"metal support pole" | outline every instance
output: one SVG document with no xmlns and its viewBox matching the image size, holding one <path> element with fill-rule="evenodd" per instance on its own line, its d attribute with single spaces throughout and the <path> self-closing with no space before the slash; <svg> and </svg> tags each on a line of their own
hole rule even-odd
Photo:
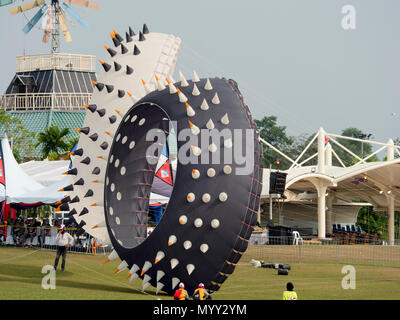
<svg viewBox="0 0 400 320">
<path fill-rule="evenodd" d="M 273 218 L 272 214 L 273 214 L 272 206 L 273 204 L 272 200 L 272 196 L 270 193 L 269 198 L 270 201 L 269 206 L 269 219 L 271 222 Z"/>
<path fill-rule="evenodd" d="M 321 129 L 320 127 L 318 134 L 318 160 L 317 171 L 322 174 L 325 173 L 325 132 L 322 127 Z"/>
<path fill-rule="evenodd" d="M 393 195 L 389 195 L 388 197 L 387 195 L 388 213 L 388 245 L 394 245 L 394 201 L 394 197 Z"/>
<path fill-rule="evenodd" d="M 389 194 L 388 196 L 387 194 L 388 212 L 388 245 L 394 245 L 394 210 L 395 212 L 394 203 L 394 196 L 393 194 Z M 387 160 L 389 161 L 394 159 L 394 143 L 392 139 L 391 138 L 388 142 L 389 146 L 387 148 Z"/>
</svg>

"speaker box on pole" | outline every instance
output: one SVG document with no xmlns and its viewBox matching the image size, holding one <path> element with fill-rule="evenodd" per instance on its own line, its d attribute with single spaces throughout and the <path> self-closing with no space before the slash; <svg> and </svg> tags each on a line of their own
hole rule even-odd
<svg viewBox="0 0 400 320">
<path fill-rule="evenodd" d="M 271 172 L 270 175 L 270 187 L 269 194 L 278 194 L 283 195 L 284 191 L 285 191 L 286 179 L 287 173 L 279 172 Z"/>
</svg>

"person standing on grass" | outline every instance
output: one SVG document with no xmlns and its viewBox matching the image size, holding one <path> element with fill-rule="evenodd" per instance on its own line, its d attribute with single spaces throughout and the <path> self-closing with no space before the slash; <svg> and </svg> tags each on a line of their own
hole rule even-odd
<svg viewBox="0 0 400 320">
<path fill-rule="evenodd" d="M 66 256 L 66 255 L 69 245 L 72 245 L 74 240 L 70 234 L 66 232 L 65 227 L 64 225 L 61 225 L 58 234 L 56 238 L 57 251 L 56 258 L 54 264 L 54 270 L 56 270 L 59 262 L 60 255 L 62 255 L 62 259 L 61 270 L 63 272 L 65 268 Z"/>
<path fill-rule="evenodd" d="M 294 290 L 294 285 L 290 282 L 288 282 L 286 286 L 287 289 L 288 290 L 283 292 L 283 300 L 298 300 L 297 294 Z"/>
</svg>

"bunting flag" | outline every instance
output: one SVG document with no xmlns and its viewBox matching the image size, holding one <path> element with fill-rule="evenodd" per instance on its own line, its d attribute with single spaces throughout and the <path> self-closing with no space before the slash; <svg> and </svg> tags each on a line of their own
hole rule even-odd
<svg viewBox="0 0 400 320">
<path fill-rule="evenodd" d="M 1 145 L 0 143 L 0 184 L 4 186 L 4 191 L 5 189 L 5 175 L 3 161 L 3 157 Z M 6 206 L 6 202 L 5 200 L 1 202 L 0 215 L 0 221 L 3 221 L 5 217 L 9 214 L 5 212 Z"/>
<path fill-rule="evenodd" d="M 3 158 L 1 152 L 1 147 L 0 150 L 0 182 L 4 187 L 5 185 L 5 175 L 3 162 Z"/>
<path fill-rule="evenodd" d="M 167 145 L 166 143 L 163 148 L 162 154 L 160 155 L 158 163 L 157 162 L 156 172 L 155 176 L 157 177 L 166 183 L 172 186 L 173 184 L 172 172 L 170 163 L 168 150 Z"/>
<path fill-rule="evenodd" d="M 3 202 L 4 202 L 3 200 L 0 204 L 0 225 L 3 220 L 3 209 L 4 205 Z"/>
</svg>

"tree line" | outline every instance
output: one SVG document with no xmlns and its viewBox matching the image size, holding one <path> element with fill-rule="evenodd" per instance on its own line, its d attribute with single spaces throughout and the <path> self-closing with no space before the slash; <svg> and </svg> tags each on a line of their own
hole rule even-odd
<svg viewBox="0 0 400 320">
<path fill-rule="evenodd" d="M 13 154 L 18 162 L 23 162 L 34 159 L 42 159 L 57 160 L 67 158 L 68 153 L 79 139 L 79 137 L 73 138 L 66 138 L 71 131 L 67 128 L 60 128 L 57 126 L 52 126 L 47 128 L 42 132 L 36 135 L 25 128 L 19 119 L 0 109 L 0 133 L 5 134 L 13 140 Z M 302 134 L 298 136 L 291 136 L 286 133 L 286 126 L 278 125 L 278 120 L 276 116 L 266 116 L 259 120 L 255 120 L 261 137 L 262 138 L 294 160 L 298 157 L 313 138 L 315 134 Z M 359 212 L 357 224 L 361 226 L 363 230 L 367 230 L 373 233 L 379 233 L 384 236 L 387 232 L 387 218 L 380 213 L 374 211 L 369 207 L 363 207 Z M 291 166 L 291 162 L 280 155 L 270 148 L 264 146 L 263 151 L 263 167 L 267 168 L 271 167 L 275 169 L 286 170 Z M 337 141 L 358 156 L 362 158 L 373 152 L 371 144 L 337 138 Z M 358 159 L 346 152 L 341 148 L 332 143 L 332 148 L 346 166 L 352 165 L 358 162 Z M 351 127 L 342 130 L 341 135 L 351 137 L 366 139 L 371 138 L 371 135 L 365 133 L 360 129 Z M 302 157 L 302 160 L 309 158 L 317 152 L 317 145 L 315 141 Z M 400 215 L 396 211 L 396 235 L 400 234 Z M 317 157 L 313 157 L 306 165 L 317 165 Z M 333 165 L 339 166 L 341 165 L 335 157 L 332 158 Z M 378 161 L 378 157 L 374 156 L 366 161 Z M 396 138 L 394 142 L 398 145 L 400 144 L 400 138 Z M 41 153 L 39 157 L 35 154 L 38 147 Z"/>
<path fill-rule="evenodd" d="M 12 150 L 14 156 L 19 163 L 35 159 L 40 160 L 46 159 L 51 160 L 58 160 L 66 158 L 68 153 L 79 139 L 79 137 L 73 138 L 67 138 L 70 132 L 70 128 L 60 128 L 57 126 L 50 126 L 43 131 L 36 135 L 24 127 L 20 119 L 0 109 L 0 132 L 3 138 L 4 134 L 6 134 L 8 138 L 12 138 Z M 38 156 L 37 148 L 39 148 L 40 152 Z"/>
</svg>

